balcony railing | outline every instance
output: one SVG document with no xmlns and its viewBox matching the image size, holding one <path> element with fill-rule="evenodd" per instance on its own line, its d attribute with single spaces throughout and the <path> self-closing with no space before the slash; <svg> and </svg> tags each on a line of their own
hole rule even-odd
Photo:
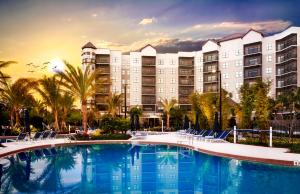
<svg viewBox="0 0 300 194">
<path fill-rule="evenodd" d="M 108 88 L 96 88 L 96 93 L 105 94 L 109 94 L 110 93 L 110 89 Z"/>
<path fill-rule="evenodd" d="M 155 76 L 156 75 L 156 71 L 153 67 L 153 69 L 144 69 L 143 67 L 142 71 L 142 75 L 145 76 Z"/>
<path fill-rule="evenodd" d="M 259 58 L 253 58 L 251 59 L 246 59 L 244 65 L 246 67 L 253 66 L 257 66 L 262 64 L 261 59 Z"/>
<path fill-rule="evenodd" d="M 284 43 L 279 43 L 276 48 L 276 51 L 281 51 L 286 49 L 287 48 L 291 46 L 297 45 L 297 40 L 290 40 L 292 41 L 282 42 Z"/>
<path fill-rule="evenodd" d="M 295 64 L 291 64 L 293 65 L 289 65 L 277 68 L 277 76 L 279 76 L 287 74 L 293 72 L 297 72 L 297 65 Z"/>
<path fill-rule="evenodd" d="M 156 100 L 155 97 L 150 97 L 152 98 L 146 97 L 142 97 L 142 104 L 156 104 Z"/>
<path fill-rule="evenodd" d="M 108 68 L 96 68 L 96 74 L 110 74 L 110 69 Z"/>
<path fill-rule="evenodd" d="M 255 46 L 257 47 L 247 47 L 249 48 L 246 47 L 244 51 L 244 55 L 249 55 L 261 53 L 261 47 L 259 46 L 260 47 Z"/>
<path fill-rule="evenodd" d="M 147 112 L 151 112 L 155 111 L 155 105 L 143 105 L 143 111 Z"/>
<path fill-rule="evenodd" d="M 293 78 L 289 78 L 291 79 L 281 80 L 277 81 L 277 86 L 275 87 L 279 88 L 282 88 L 294 85 L 297 85 L 297 79 Z"/>
<path fill-rule="evenodd" d="M 142 61 L 142 66 L 155 66 L 156 62 L 155 63 L 155 58 L 144 58 L 143 56 Z"/>
<path fill-rule="evenodd" d="M 204 80 L 202 81 L 207 82 L 218 82 L 218 80 L 217 76 L 207 76 L 209 77 L 204 77 Z"/>
<path fill-rule="evenodd" d="M 142 88 L 142 94 L 144 94 L 155 95 L 156 91 L 155 93 L 155 88 L 154 87 L 152 88 Z"/>
<path fill-rule="evenodd" d="M 101 57 L 96 57 L 96 63 L 102 63 L 106 64 L 110 63 L 110 58 L 108 57 L 103 58 Z"/>
<path fill-rule="evenodd" d="M 142 81 L 142 85 L 155 85 L 156 83 L 155 79 L 149 79 L 143 78 Z"/>
<path fill-rule="evenodd" d="M 245 73 L 244 78 L 244 79 L 248 79 L 253 78 L 261 77 L 261 72 L 247 72 L 249 73 Z"/>
<path fill-rule="evenodd" d="M 190 102 L 189 98 L 185 97 L 179 97 L 179 104 L 190 104 Z"/>
<path fill-rule="evenodd" d="M 106 97 L 100 96 L 96 96 L 95 99 L 95 103 L 106 103 Z"/>
<path fill-rule="evenodd" d="M 190 75 L 193 76 L 194 74 L 194 70 L 192 70 L 180 69 L 179 71 L 179 75 L 182 76 L 186 76 Z"/>
<path fill-rule="evenodd" d="M 205 56 L 203 60 L 204 64 L 205 63 L 211 62 L 218 61 L 218 55 L 212 55 L 208 56 Z"/>
<path fill-rule="evenodd" d="M 185 89 L 180 89 L 179 91 L 179 95 L 183 95 L 187 96 L 193 93 L 193 90 Z"/>
<path fill-rule="evenodd" d="M 194 85 L 194 80 L 188 79 L 179 79 L 179 85 Z"/>
<path fill-rule="evenodd" d="M 296 59 L 297 57 L 297 56 L 296 52 L 290 53 L 291 52 L 278 56 L 277 57 L 277 63 L 282 63 L 287 61 L 291 59 Z"/>
</svg>

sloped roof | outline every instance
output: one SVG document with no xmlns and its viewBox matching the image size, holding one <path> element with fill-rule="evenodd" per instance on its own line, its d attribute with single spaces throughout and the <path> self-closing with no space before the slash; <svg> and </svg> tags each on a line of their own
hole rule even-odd
<svg viewBox="0 0 300 194">
<path fill-rule="evenodd" d="M 91 48 L 96 49 L 96 46 L 95 46 L 90 42 L 86 43 L 82 48 L 82 49 L 87 48 Z"/>
<path fill-rule="evenodd" d="M 264 35 L 262 32 L 255 30 L 251 28 L 251 30 L 250 28 L 247 32 L 241 33 L 236 33 L 226 36 L 222 38 L 218 41 L 219 43 L 221 42 L 237 39 L 242 38 L 248 34 L 249 32 L 253 31 L 258 33 L 262 35 L 263 37 Z"/>
<path fill-rule="evenodd" d="M 154 48 L 151 44 L 147 44 L 147 45 L 141 48 L 140 51 L 141 51 L 145 48 L 149 46 L 153 48 L 155 50 L 156 50 L 155 47 Z"/>
</svg>

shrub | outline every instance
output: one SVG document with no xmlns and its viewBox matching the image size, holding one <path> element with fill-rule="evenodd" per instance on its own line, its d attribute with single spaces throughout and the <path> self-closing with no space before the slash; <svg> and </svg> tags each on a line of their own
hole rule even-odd
<svg viewBox="0 0 300 194">
<path fill-rule="evenodd" d="M 84 133 L 77 133 L 75 136 L 76 140 L 90 140 L 90 136 L 88 134 Z"/>
<path fill-rule="evenodd" d="M 93 135 L 91 136 L 91 140 L 126 140 L 130 138 L 131 136 L 127 134 L 101 134 L 97 136 Z"/>
</svg>

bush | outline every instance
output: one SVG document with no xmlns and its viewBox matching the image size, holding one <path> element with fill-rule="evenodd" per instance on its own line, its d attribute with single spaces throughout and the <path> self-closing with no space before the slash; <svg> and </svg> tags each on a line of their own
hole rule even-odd
<svg viewBox="0 0 300 194">
<path fill-rule="evenodd" d="M 131 136 L 127 134 L 98 134 L 96 135 L 91 135 L 91 140 L 126 140 L 130 138 Z"/>
<path fill-rule="evenodd" d="M 84 133 L 77 133 L 75 136 L 76 140 L 90 140 L 90 136 L 88 134 Z"/>
<path fill-rule="evenodd" d="M 103 116 L 100 122 L 100 129 L 104 130 L 107 133 L 114 133 L 116 131 L 122 131 L 120 132 L 125 133 L 130 127 L 130 123 L 128 119 L 122 118 L 113 118 L 111 115 L 107 114 Z"/>
</svg>

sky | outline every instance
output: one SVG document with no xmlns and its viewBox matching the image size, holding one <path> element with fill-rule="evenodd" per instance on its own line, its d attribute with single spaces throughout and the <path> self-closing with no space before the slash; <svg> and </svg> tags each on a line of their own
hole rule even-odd
<svg viewBox="0 0 300 194">
<path fill-rule="evenodd" d="M 279 32 L 291 26 L 300 26 L 300 1 L 294 0 L 165 0 L 75 0 L 0 0 L 0 61 L 7 60 L 13 60 L 19 62 L 4 70 L 15 79 L 21 77 L 33 77 L 38 78 L 45 74 L 49 74 L 48 68 L 42 69 L 43 63 L 60 59 L 65 60 L 74 65 L 80 65 L 80 57 L 81 47 L 90 40 L 96 47 L 109 48 L 125 52 L 137 50 L 149 43 L 165 52 L 200 50 L 203 41 L 212 38 L 220 38 L 229 34 L 246 31 L 252 28 L 268 34 Z"/>
</svg>

